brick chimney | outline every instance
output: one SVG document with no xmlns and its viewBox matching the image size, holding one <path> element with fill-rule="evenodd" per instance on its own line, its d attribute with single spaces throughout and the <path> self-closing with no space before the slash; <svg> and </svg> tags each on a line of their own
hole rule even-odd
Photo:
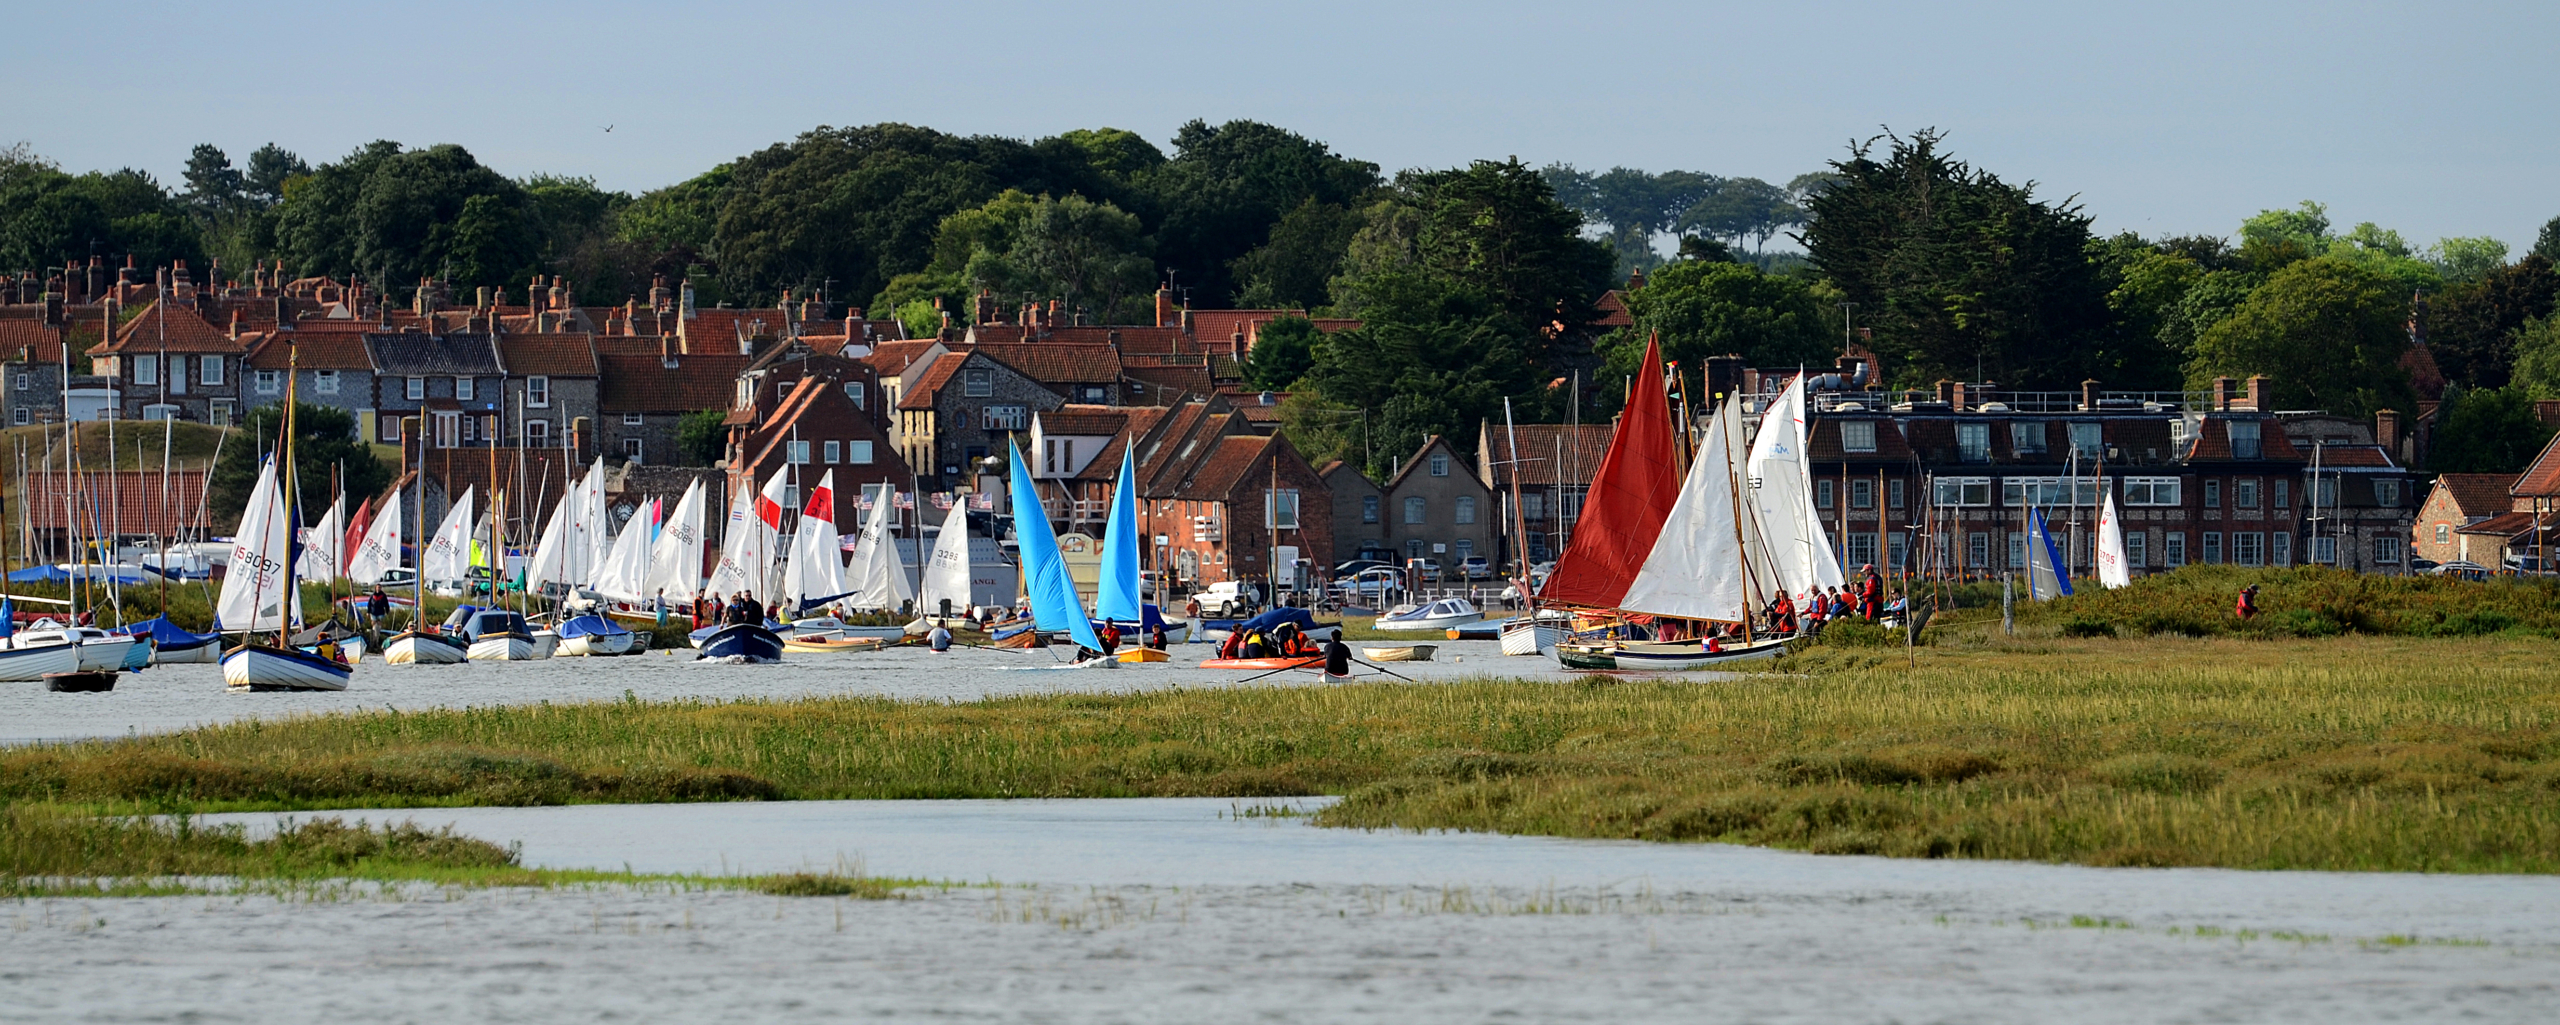
<svg viewBox="0 0 2560 1025">
<path fill-rule="evenodd" d="M 996 322 L 997 312 L 996 299 L 991 290 L 983 288 L 973 299 L 972 322 L 976 324 L 989 324 Z"/>
<path fill-rule="evenodd" d="M 663 275 L 653 275 L 649 297 L 650 308 L 658 314 L 672 311 L 673 293 L 667 286 Z"/>
<path fill-rule="evenodd" d="M 2265 375 L 2252 375 L 2245 381 L 2245 395 L 2246 409 L 2264 411 L 2268 410 L 2272 399 L 2268 387 L 2269 378 Z"/>
<path fill-rule="evenodd" d="M 1155 326 L 1160 328 L 1174 326 L 1172 291 L 1169 285 L 1162 285 L 1155 294 Z"/>
<path fill-rule="evenodd" d="M 1956 399 L 1956 383 L 1948 379 L 1938 379 L 1935 383 L 1935 401 L 1944 404 L 1953 405 Z"/>
<path fill-rule="evenodd" d="M 2235 383 L 2234 379 L 2226 376 L 2212 378 L 2208 406 L 2215 411 L 2229 411 Z"/>
<path fill-rule="evenodd" d="M 2401 424 L 2401 414 L 2394 410 L 2385 409 L 2375 412 L 2375 441 L 2388 452 L 2397 455 L 2399 451 Z"/>
<path fill-rule="evenodd" d="M 117 280 L 120 285 L 132 285 L 140 283 L 139 270 L 136 264 L 136 259 L 132 254 L 128 254 L 125 264 L 118 272 Z"/>
<path fill-rule="evenodd" d="M 2095 379 L 2085 379 L 2081 384 L 2081 396 L 2080 409 L 2084 411 L 2094 411 L 2099 408 L 2100 400 L 2100 382 Z"/>
<path fill-rule="evenodd" d="M 1969 393 L 1973 389 L 1967 382 L 1955 382 L 1952 386 L 1952 395 L 1951 408 L 1956 411 L 1964 411 L 1977 399 Z"/>
</svg>

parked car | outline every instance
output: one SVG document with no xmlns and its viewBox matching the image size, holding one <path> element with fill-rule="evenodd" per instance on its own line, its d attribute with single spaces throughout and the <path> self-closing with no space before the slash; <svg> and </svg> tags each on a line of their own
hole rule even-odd
<svg viewBox="0 0 2560 1025">
<path fill-rule="evenodd" d="M 1494 575 L 1489 558 L 1482 556 L 1469 556 L 1459 561 L 1457 569 L 1460 578 L 1470 581 L 1488 579 Z"/>
<path fill-rule="evenodd" d="M 1417 580 L 1423 583 L 1439 583 L 1442 577 L 1442 568 L 1436 559 L 1416 559 L 1408 561 L 1408 568 L 1415 576 Z"/>
<path fill-rule="evenodd" d="M 1230 618 L 1249 615 L 1264 604 L 1264 596 L 1261 583 L 1248 581 L 1221 581 L 1194 595 L 1192 600 L 1198 603 L 1201 615 L 1206 618 Z"/>
<path fill-rule="evenodd" d="M 1350 579 L 1363 571 L 1373 568 L 1392 566 L 1389 562 L 1374 559 L 1358 558 L 1340 563 L 1333 568 L 1332 574 L 1335 579 Z"/>
<path fill-rule="evenodd" d="M 1361 601 L 1373 603 L 1381 601 L 1404 588 L 1403 572 L 1393 567 L 1379 566 L 1360 571 L 1351 578 L 1336 581 L 1334 586 L 1338 599 L 1346 602 Z"/>
</svg>

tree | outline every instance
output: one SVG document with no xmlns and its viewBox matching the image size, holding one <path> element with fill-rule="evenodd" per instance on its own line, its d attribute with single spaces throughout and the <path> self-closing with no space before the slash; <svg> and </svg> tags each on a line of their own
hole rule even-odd
<svg viewBox="0 0 2560 1025">
<path fill-rule="evenodd" d="M 245 179 L 221 149 L 209 144 L 199 144 L 193 148 L 184 173 L 189 188 L 188 199 L 199 208 L 211 212 L 228 210 L 241 202 Z"/>
<path fill-rule="evenodd" d="M 1452 320 L 1373 323 L 1318 339 L 1312 368 L 1303 380 L 1322 396 L 1308 400 L 1328 407 L 1371 410 L 1369 475 L 1380 480 L 1388 475 L 1392 459 L 1413 453 L 1426 435 L 1441 434 L 1466 451 L 1472 448 L 1471 430 L 1477 423 L 1500 414 L 1503 396 L 1529 394 L 1536 382 L 1535 366 L 1520 335 L 1508 330 L 1499 314 L 1469 324 Z"/>
<path fill-rule="evenodd" d="M 2555 217 L 2543 225 L 2538 234 L 2536 242 L 2530 252 L 2556 264 L 2560 264 L 2560 217 Z"/>
<path fill-rule="evenodd" d="M 1234 261 L 1230 269 L 1238 285 L 1237 305 L 1244 308 L 1313 309 L 1326 303 L 1331 279 L 1340 272 L 1350 242 L 1364 221 L 1357 211 L 1309 197 L 1273 225 L 1266 243 Z"/>
<path fill-rule="evenodd" d="M 2498 389 L 2468 390 L 2450 386 L 2438 410 L 2438 422 L 2429 452 L 2429 470 L 2441 473 L 2516 473 L 2526 468 L 2554 434 L 2553 428 L 2536 417 L 2534 398 L 2525 387 L 2512 386 Z"/>
<path fill-rule="evenodd" d="M 1766 274 L 1755 267 L 1727 262 L 1683 261 L 1658 269 L 1642 288 L 1627 293 L 1626 301 L 1636 325 L 1612 333 L 1597 345 L 1607 365 L 1601 381 L 1614 381 L 1637 373 L 1648 338 L 1660 337 L 1664 358 L 1696 371 L 1707 357 L 1738 353 L 1753 366 L 1829 366 L 1839 346 L 1835 320 L 1817 305 L 1806 282 Z M 1602 388 L 1600 413 L 1616 408 L 1611 389 Z"/>
<path fill-rule="evenodd" d="M 305 525 L 315 522 L 327 512 L 332 496 L 339 493 L 341 471 L 346 496 L 378 495 L 393 480 L 394 469 L 375 458 L 370 447 L 357 437 L 353 415 L 342 409 L 298 403 L 295 407 L 295 455 L 298 516 Z M 280 401 L 250 409 L 239 434 L 227 445 L 208 482 L 208 496 L 213 516 L 218 522 L 236 522 L 258 478 L 263 457 L 276 452 L 283 405 Z"/>
<path fill-rule="evenodd" d="M 2512 335 L 2512 345 L 2515 356 L 2513 375 L 2509 387 L 2523 389 L 2537 399 L 2560 399 L 2560 316 L 2546 316 L 2525 321 Z"/>
<path fill-rule="evenodd" d="M 2490 237 L 2447 237 L 2440 240 L 2427 251 L 2426 258 L 2447 282 L 2465 282 L 2475 280 L 2494 270 L 2506 265 L 2509 250 L 2506 242 Z"/>
<path fill-rule="evenodd" d="M 1801 235 L 1814 265 L 1831 279 L 1874 332 L 1874 346 L 1904 386 L 1918 387 L 1935 378 L 1975 379 L 1977 374 L 2018 388 L 2069 389 L 2087 377 L 2122 380 L 2134 360 L 2122 341 L 2103 332 L 2111 318 L 2103 279 L 2088 256 L 2090 219 L 2070 200 L 2056 206 L 2035 200 L 2033 183 L 2015 186 L 1943 153 L 1941 134 L 1928 129 L 1907 137 L 1888 135 L 1854 145 L 1846 159 L 1832 163 L 1838 179 L 1808 200 L 1811 220 Z M 1890 140 L 1888 153 L 1874 152 L 1879 140 Z"/>
<path fill-rule="evenodd" d="M 2190 388 L 2202 388 L 2213 377 L 2271 376 L 2276 408 L 2318 408 L 2359 418 L 2379 409 L 2416 409 L 2407 374 L 2397 362 L 2407 346 L 2401 303 L 2391 282 L 2373 271 L 2339 260 L 2320 258 L 2294 262 L 2273 275 L 2226 316 L 2198 336 L 2186 371 Z"/>
<path fill-rule="evenodd" d="M 2475 280 L 2453 285 L 2430 301 L 2429 344 L 2439 366 L 2449 379 L 2473 388 L 2498 388 L 2508 383 L 2517 355 L 2513 348 L 2513 335 L 2531 319 L 2550 316 L 2560 304 L 2560 273 L 2549 260 L 2537 253 L 2529 253 L 2522 260 L 2487 271 Z"/>
<path fill-rule="evenodd" d="M 1598 174 L 1576 170 L 1571 164 L 1556 163 L 1540 171 L 1560 203 L 1583 214 L 1589 223 L 1606 226 L 1604 239 L 1617 255 L 1617 274 L 1657 267 L 1663 260 L 1654 247 L 1655 235 L 1673 230 L 1682 217 L 1724 183 L 1722 179 L 1691 171 L 1672 171 L 1655 174 L 1620 166 Z"/>
<path fill-rule="evenodd" d="M 1462 169 L 1400 173 L 1388 199 L 1371 210 L 1335 292 L 1337 311 L 1348 317 L 1398 316 L 1402 313 L 1380 305 L 1363 283 L 1407 273 L 1476 295 L 1526 331 L 1538 332 L 1558 323 L 1571 330 L 1592 320 L 1592 304 L 1612 281 L 1612 260 L 1606 247 L 1581 237 L 1582 216 L 1559 203 L 1542 177 L 1514 159 L 1506 162 L 1478 161 Z"/>
<path fill-rule="evenodd" d="M 896 276 L 874 301 L 875 307 L 897 309 L 911 302 L 940 300 L 957 314 L 975 315 L 973 297 L 983 290 L 997 296 L 999 309 L 1009 310 L 1020 302 L 1054 299 L 1111 323 L 1146 317 L 1154 279 L 1149 240 L 1138 217 L 1115 206 L 1072 195 L 1062 199 L 1007 190 L 980 207 L 951 214 L 936 229 L 930 262 L 920 271 Z"/>
<path fill-rule="evenodd" d="M 523 187 L 481 164 L 464 148 L 446 143 L 410 151 L 394 141 L 375 141 L 335 163 L 323 165 L 289 191 L 276 210 L 276 239 L 281 254 L 302 274 L 330 274 L 373 281 L 385 289 L 407 287 L 426 275 L 449 276 L 459 285 L 506 285 L 519 273 L 535 270 L 539 236 Z M 467 205 L 480 198 L 469 225 L 463 223 Z"/>
<path fill-rule="evenodd" d="M 679 420 L 677 433 L 678 451 L 686 460 L 686 465 L 704 466 L 711 465 L 724 457 L 729 431 L 723 426 L 728 410 L 711 409 L 685 413 Z"/>
<path fill-rule="evenodd" d="M 1805 223 L 1806 211 L 1795 202 L 1791 191 L 1755 178 L 1720 179 L 1679 215 L 1674 226 L 1684 232 L 1697 232 L 1738 247 L 1748 240 L 1755 256 L 1776 235 Z"/>
<path fill-rule="evenodd" d="M 264 206 L 271 206 L 282 201 L 292 180 L 310 174 L 310 166 L 297 155 L 271 142 L 251 153 L 243 185 L 248 195 Z"/>
<path fill-rule="evenodd" d="M 1288 390 L 1312 368 L 1314 348 L 1321 334 L 1311 321 L 1301 317 L 1283 316 L 1262 325 L 1242 369 L 1246 382 L 1254 388 L 1266 390 Z"/>
<path fill-rule="evenodd" d="M 1162 217 L 1155 230 L 1156 252 L 1178 287 L 1190 289 L 1205 302 L 1226 302 L 1240 291 L 1233 267 L 1238 259 L 1272 241 L 1274 226 L 1309 200 L 1349 209 L 1380 183 L 1377 165 L 1336 155 L 1325 144 L 1273 126 L 1237 119 L 1214 127 L 1197 119 L 1182 126 L 1173 137 L 1174 157 L 1138 177 Z"/>
<path fill-rule="evenodd" d="M 0 151 L 0 268 L 58 267 L 96 254 L 113 257 L 128 254 L 145 267 L 181 258 L 200 265 L 204 254 L 200 227 L 181 201 L 167 193 L 150 175 L 131 169 L 70 175 L 22 143 Z"/>
</svg>

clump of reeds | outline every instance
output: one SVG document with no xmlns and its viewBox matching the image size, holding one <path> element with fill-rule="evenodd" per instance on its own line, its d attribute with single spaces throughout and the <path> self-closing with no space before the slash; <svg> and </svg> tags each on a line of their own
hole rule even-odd
<svg viewBox="0 0 2560 1025">
<path fill-rule="evenodd" d="M 241 878 L 312 878 L 349 875 L 514 868 L 518 859 L 515 851 L 444 830 L 429 831 L 410 823 L 376 826 L 330 818 L 288 824 L 271 836 L 252 840 L 238 825 L 205 829 L 182 815 L 165 820 L 72 814 L 58 809 L 13 807 L 0 809 L 0 895 L 57 892 L 47 881 L 68 878 L 149 878 L 179 876 L 225 876 Z"/>
<path fill-rule="evenodd" d="M 856 874 L 797 872 L 756 877 L 749 884 L 754 891 L 777 896 L 800 897 L 845 897 L 874 900 L 893 899 L 897 897 L 897 885 L 891 881 Z"/>
<path fill-rule="evenodd" d="M 2501 634 L 2560 637 L 2560 579 L 2504 577 L 2481 581 L 2431 576 L 2380 576 L 2314 566 L 2258 570 L 2225 565 L 2197 565 L 2138 579 L 2127 587 L 2110 590 L 2084 583 L 2073 596 L 2042 603 L 2020 601 L 2016 605 L 2021 623 L 2046 625 L 2067 636 L 2153 636 L 2330 637 L 2353 633 L 2386 636 L 2465 637 Z M 2240 589 L 2258 585 L 2258 616 L 2243 622 L 2233 610 Z M 1980 585 L 1974 585 L 1964 606 L 1980 606 Z"/>
</svg>

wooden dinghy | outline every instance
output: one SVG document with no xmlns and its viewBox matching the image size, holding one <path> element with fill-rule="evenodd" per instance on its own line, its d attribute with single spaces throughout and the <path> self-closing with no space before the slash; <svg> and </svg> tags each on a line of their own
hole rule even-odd
<svg viewBox="0 0 2560 1025">
<path fill-rule="evenodd" d="M 812 653 L 877 651 L 887 643 L 887 639 L 879 637 L 849 637 L 814 635 L 787 636 L 782 643 L 785 652 Z"/>
<path fill-rule="evenodd" d="M 1136 648 L 1118 652 L 1116 658 L 1121 663 L 1158 663 L 1170 661 L 1170 655 L 1162 650 L 1143 648 Z"/>
<path fill-rule="evenodd" d="M 1399 662 L 1432 661 L 1437 645 L 1422 644 L 1418 645 L 1367 647 L 1362 648 L 1364 656 L 1371 662 Z"/>
</svg>

